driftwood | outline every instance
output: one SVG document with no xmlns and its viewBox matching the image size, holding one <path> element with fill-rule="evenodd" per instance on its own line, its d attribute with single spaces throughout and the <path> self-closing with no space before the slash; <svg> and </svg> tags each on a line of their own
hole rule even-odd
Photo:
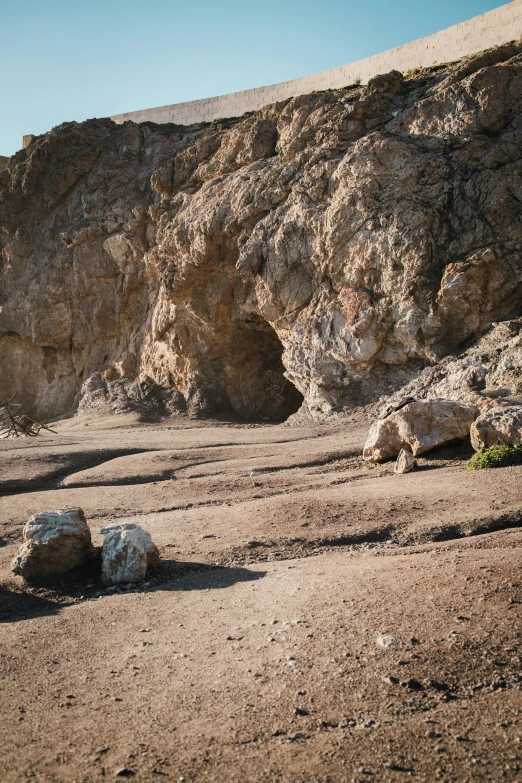
<svg viewBox="0 0 522 783">
<path fill-rule="evenodd" d="M 55 433 L 55 431 L 51 429 L 46 425 L 35 420 L 23 413 L 21 404 L 13 402 L 15 394 L 9 399 L 4 401 L 0 401 L 0 439 L 19 437 L 37 437 L 42 429 Z"/>
</svg>

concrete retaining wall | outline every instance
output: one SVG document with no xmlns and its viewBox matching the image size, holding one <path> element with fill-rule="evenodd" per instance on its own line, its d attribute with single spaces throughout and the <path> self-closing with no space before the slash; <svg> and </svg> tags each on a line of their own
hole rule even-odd
<svg viewBox="0 0 522 783">
<path fill-rule="evenodd" d="M 129 120 L 136 122 L 152 121 L 158 123 L 171 122 L 184 125 L 226 117 L 239 116 L 247 111 L 257 110 L 268 104 L 321 89 L 337 88 L 352 84 L 360 79 L 363 84 L 375 75 L 395 69 L 405 73 L 413 69 L 456 60 L 483 50 L 520 37 L 522 33 L 522 0 L 515 1 L 434 34 L 374 56 L 309 76 L 277 84 L 215 97 L 116 115 L 110 118 L 119 123 Z"/>
</svg>

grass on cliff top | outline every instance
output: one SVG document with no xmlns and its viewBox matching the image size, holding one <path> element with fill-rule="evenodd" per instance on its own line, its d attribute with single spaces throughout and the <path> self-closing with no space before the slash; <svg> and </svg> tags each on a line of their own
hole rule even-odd
<svg viewBox="0 0 522 783">
<path fill-rule="evenodd" d="M 233 116 L 231 117 L 219 117 L 211 121 L 210 125 L 236 124 L 241 118 L 237 116 Z M 251 114 L 255 112 L 250 112 L 247 114 Z M 244 116 L 246 115 L 241 115 Z"/>
<path fill-rule="evenodd" d="M 169 137 L 175 134 L 183 135 L 184 134 L 191 131 L 195 126 L 190 126 L 172 123 L 156 123 L 152 121 L 146 121 L 140 124 L 142 125 L 146 125 L 154 132 L 159 133 L 164 136 Z"/>
<path fill-rule="evenodd" d="M 325 88 L 316 90 L 312 90 L 309 94 L 314 95 L 328 93 L 332 93 L 356 89 L 362 86 L 362 82 L 360 78 L 353 83 L 342 87 L 330 88 Z"/>
<path fill-rule="evenodd" d="M 153 131 L 167 137 L 174 135 L 182 136 L 186 134 L 212 126 L 223 126 L 227 128 L 240 121 L 240 117 L 229 117 L 225 118 L 218 118 L 210 122 L 204 122 L 194 123 L 190 125 L 183 125 L 170 122 L 166 123 L 156 123 L 152 121 L 146 121 L 140 124 L 148 126 Z"/>
<path fill-rule="evenodd" d="M 426 76 L 439 71 L 453 66 L 459 63 L 460 59 L 456 61 L 450 61 L 430 66 L 420 67 L 414 69 L 405 73 L 403 77 L 407 80 L 415 77 L 422 76 Z"/>
<path fill-rule="evenodd" d="M 475 470 L 491 468 L 505 467 L 522 464 L 522 446 L 515 446 L 504 444 L 500 444 L 492 447 L 481 449 L 470 459 L 466 466 L 466 470 Z"/>
</svg>

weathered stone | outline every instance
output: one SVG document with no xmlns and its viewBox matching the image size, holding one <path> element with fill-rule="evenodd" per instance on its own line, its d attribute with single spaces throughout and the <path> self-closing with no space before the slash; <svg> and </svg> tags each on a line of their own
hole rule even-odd
<svg viewBox="0 0 522 783">
<path fill-rule="evenodd" d="M 376 462 L 380 462 L 397 456 L 402 449 L 408 450 L 415 456 L 451 441 L 469 436 L 471 426 L 478 413 L 478 408 L 447 400 L 431 400 L 433 401 L 412 402 L 384 419 L 379 420 L 372 425 L 364 449 L 363 455 L 365 459 Z"/>
<path fill-rule="evenodd" d="M 77 406 L 83 383 L 96 373 L 112 372 L 106 383 L 84 386 L 87 408 L 96 402 L 120 411 L 138 404 L 143 381 L 152 407 L 166 416 L 172 405 L 198 417 L 220 411 L 281 420 L 298 411 L 317 420 L 339 415 L 347 407 L 376 401 L 411 382 L 423 367 L 436 365 L 491 324 L 519 310 L 522 278 L 519 153 L 522 142 L 522 45 L 514 44 L 449 67 L 406 79 L 395 73 L 377 77 L 366 87 L 297 96 L 235 120 L 166 133 L 163 127 L 97 120 L 60 125 L 13 156 L 0 180 L 0 399 L 16 394 L 28 413 L 42 420 Z M 478 353 L 468 367 L 455 368 L 458 390 L 452 391 L 452 373 L 446 374 L 438 397 L 452 398 L 463 390 L 472 397 L 497 387 L 495 362 L 483 363 Z"/>
<path fill-rule="evenodd" d="M 449 399 L 477 406 L 482 412 L 499 405 L 522 404 L 522 319 L 518 318 L 495 323 L 481 334 L 458 356 L 447 357 L 435 365 L 427 368 L 399 391 L 387 398 L 380 411 L 380 418 L 384 418 L 411 400 Z"/>
<path fill-rule="evenodd" d="M 29 580 L 58 576 L 81 566 L 94 555 L 95 551 L 91 545 L 91 534 L 82 508 L 65 508 L 57 511 L 45 511 L 32 516 L 25 525 L 23 531 L 23 543 L 12 564 L 12 571 Z"/>
<path fill-rule="evenodd" d="M 151 534 L 134 523 L 123 523 L 106 526 L 100 530 L 105 536 L 102 548 L 102 580 L 105 585 L 139 582 L 144 579 L 148 569 L 156 564 L 159 558 L 158 550 L 152 541 Z"/>
<path fill-rule="evenodd" d="M 405 449 L 401 449 L 396 462 L 394 469 L 394 473 L 399 474 L 403 474 L 408 473 L 412 471 L 416 468 L 417 463 L 415 458 L 411 452 Z"/>
<path fill-rule="evenodd" d="M 511 406 L 509 407 L 499 407 L 491 408 L 475 420 L 471 428 L 471 442 L 475 450 L 501 444 L 516 445 L 522 445 L 522 406 Z"/>
</svg>

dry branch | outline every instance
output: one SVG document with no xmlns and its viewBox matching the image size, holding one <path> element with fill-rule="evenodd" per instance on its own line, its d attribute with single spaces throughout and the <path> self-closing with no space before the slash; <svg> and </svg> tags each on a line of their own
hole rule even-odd
<svg viewBox="0 0 522 783">
<path fill-rule="evenodd" d="M 18 403 L 13 402 L 15 394 L 9 399 L 4 401 L 0 401 L 0 439 L 19 437 L 37 437 L 42 429 L 56 433 L 46 425 L 35 420 L 22 412 L 22 405 Z"/>
</svg>

